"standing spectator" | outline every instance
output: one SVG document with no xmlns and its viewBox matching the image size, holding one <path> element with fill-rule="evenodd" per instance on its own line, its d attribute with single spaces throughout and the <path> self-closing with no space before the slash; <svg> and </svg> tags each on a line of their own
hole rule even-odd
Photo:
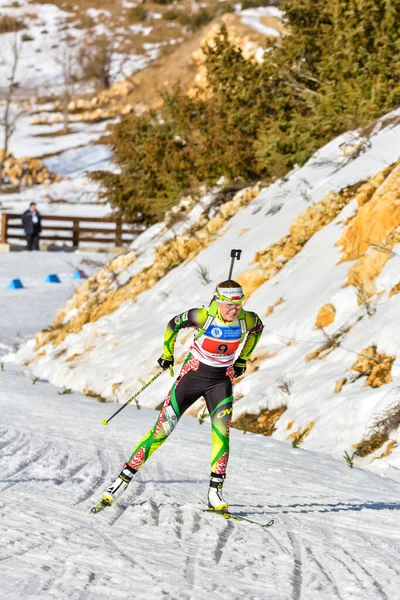
<svg viewBox="0 0 400 600">
<path fill-rule="evenodd" d="M 41 217 L 39 213 L 36 208 L 36 203 L 32 202 L 30 205 L 29 209 L 24 212 L 22 218 L 23 227 L 27 238 L 27 250 L 39 250 L 39 236 L 42 229 L 41 224 Z"/>
</svg>

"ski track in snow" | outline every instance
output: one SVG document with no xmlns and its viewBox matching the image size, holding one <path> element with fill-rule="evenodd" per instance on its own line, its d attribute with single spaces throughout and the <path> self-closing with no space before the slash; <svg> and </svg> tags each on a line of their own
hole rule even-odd
<svg viewBox="0 0 400 600">
<path fill-rule="evenodd" d="M 202 600 L 209 596 L 229 599 L 274 600 L 395 600 L 399 579 L 400 550 L 397 524 L 399 484 L 367 472 L 338 465 L 334 458 L 304 451 L 294 452 L 290 446 L 258 436 L 233 431 L 232 480 L 226 490 L 233 512 L 265 523 L 273 516 L 276 524 L 268 530 L 249 524 L 226 520 L 203 512 L 208 476 L 209 431 L 191 418 L 183 419 L 177 431 L 141 472 L 117 504 L 96 516 L 88 511 L 128 456 L 136 439 L 154 423 L 154 411 L 128 409 L 118 426 L 100 429 L 101 420 L 110 413 L 109 406 L 75 394 L 59 397 L 47 382 L 34 385 L 15 368 L 8 366 L 1 376 L 0 407 L 5 419 L 0 427 L 0 575 L 4 599 L 47 598 L 76 600 L 172 598 L 178 600 Z M 282 476 L 267 474 L 270 463 L 281 468 Z M 340 469 L 340 481 L 329 473 Z"/>
</svg>

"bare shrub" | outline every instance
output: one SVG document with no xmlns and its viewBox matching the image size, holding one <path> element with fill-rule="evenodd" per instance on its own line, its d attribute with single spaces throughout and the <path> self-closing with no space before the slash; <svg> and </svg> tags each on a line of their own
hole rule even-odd
<svg viewBox="0 0 400 600">
<path fill-rule="evenodd" d="M 209 275 L 209 270 L 205 267 L 199 264 L 196 270 L 196 273 L 201 282 L 205 285 L 207 285 L 211 283 L 211 279 Z"/>
<path fill-rule="evenodd" d="M 63 112 L 64 132 L 68 132 L 69 126 L 69 104 L 73 94 L 74 86 L 76 79 L 76 49 L 72 45 L 70 39 L 66 38 L 62 40 L 62 44 L 56 55 L 55 60 L 61 69 L 62 87 L 61 101 L 62 101 Z"/>
<path fill-rule="evenodd" d="M 376 298 L 371 300 L 371 296 L 368 291 L 368 290 L 363 281 L 358 278 L 354 275 L 354 285 L 356 292 L 356 294 L 359 305 L 363 307 L 368 317 L 372 317 L 376 312 L 377 308 L 376 303 Z"/>
<path fill-rule="evenodd" d="M 383 415 L 377 417 L 371 426 L 368 434 L 357 446 L 355 454 L 358 456 L 363 457 L 373 452 L 382 446 L 389 438 L 390 433 L 397 430 L 400 426 L 400 403 L 398 400 L 396 403 L 389 407 Z M 399 391 L 400 387 L 395 389 Z"/>
<path fill-rule="evenodd" d="M 325 357 L 339 347 L 344 338 L 348 332 L 352 330 L 357 323 L 365 317 L 363 315 L 357 317 L 353 323 L 343 325 L 335 332 L 329 335 L 324 328 L 320 329 L 323 334 L 325 338 L 325 342 L 315 350 L 306 355 L 305 360 L 306 364 L 307 363 L 317 358 L 321 359 Z"/>
<path fill-rule="evenodd" d="M 111 68 L 114 51 L 114 46 L 113 41 L 109 39 L 106 35 L 102 35 L 91 40 L 82 47 L 79 52 L 79 61 L 81 65 L 82 73 L 84 79 L 94 80 L 98 89 L 108 89 L 111 84 Z"/>
<path fill-rule="evenodd" d="M 369 245 L 376 251 L 388 254 L 391 258 L 398 256 L 392 249 L 388 247 L 386 240 L 379 242 L 374 242 L 368 241 Z"/>
<path fill-rule="evenodd" d="M 283 203 L 281 203 L 275 199 L 272 202 L 270 207 L 265 214 L 265 216 L 273 216 L 279 212 L 282 208 L 283 207 Z"/>
<path fill-rule="evenodd" d="M 25 28 L 25 25 L 23 21 L 17 18 L 8 15 L 0 16 L 0 34 L 14 32 L 18 31 Z"/>
<path fill-rule="evenodd" d="M 11 43 L 10 73 L 8 77 L 8 83 L 3 100 L 4 104 L 0 120 L 0 126 L 2 130 L 2 139 L 0 147 L 0 189 L 2 188 L 4 167 L 5 161 L 8 155 L 8 151 L 10 139 L 15 130 L 18 119 L 23 114 L 23 110 L 14 113 L 12 105 L 15 91 L 18 86 L 16 79 L 16 74 L 21 50 L 21 46 L 17 33 L 14 33 L 13 39 Z"/>
<path fill-rule="evenodd" d="M 126 15 L 128 22 L 133 22 L 142 21 L 146 20 L 147 16 L 147 12 L 145 8 L 141 5 L 139 4 L 138 6 L 130 8 L 127 12 Z"/>
<path fill-rule="evenodd" d="M 288 396 L 291 394 L 291 390 L 293 386 L 293 380 L 288 377 L 283 377 L 278 379 L 278 389 L 284 394 Z"/>
<path fill-rule="evenodd" d="M 287 405 L 284 403 L 274 409 L 269 410 L 267 408 L 261 411 L 260 414 L 256 415 L 245 413 L 238 418 L 232 423 L 232 427 L 239 429 L 245 432 L 249 431 L 249 432 L 261 434 L 267 436 L 271 436 L 276 429 L 275 425 L 281 416 L 287 409 Z"/>
</svg>

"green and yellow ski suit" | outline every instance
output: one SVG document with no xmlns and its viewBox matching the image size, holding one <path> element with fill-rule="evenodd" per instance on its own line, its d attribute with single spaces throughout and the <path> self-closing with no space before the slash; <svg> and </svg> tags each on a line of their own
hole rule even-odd
<svg viewBox="0 0 400 600">
<path fill-rule="evenodd" d="M 229 455 L 229 430 L 232 417 L 232 408 L 235 352 L 243 342 L 239 357 L 239 361 L 248 361 L 262 334 L 263 325 L 256 313 L 242 310 L 234 322 L 226 322 L 221 318 L 216 303 L 212 302 L 208 310 L 204 308 L 195 308 L 174 317 L 167 325 L 164 341 L 163 358 L 172 358 L 176 339 L 181 329 L 191 327 L 196 330 L 194 341 L 186 358 L 179 375 L 165 400 L 154 427 L 147 433 L 135 448 L 126 466 L 133 471 L 140 469 L 157 448 L 162 445 L 173 430 L 184 412 L 200 397 L 204 397 L 211 420 L 212 442 L 211 471 L 225 476 Z"/>
</svg>

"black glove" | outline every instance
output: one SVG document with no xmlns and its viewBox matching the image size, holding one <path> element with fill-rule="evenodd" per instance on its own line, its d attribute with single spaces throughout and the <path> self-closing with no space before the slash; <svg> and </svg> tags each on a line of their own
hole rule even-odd
<svg viewBox="0 0 400 600">
<path fill-rule="evenodd" d="M 174 358 L 173 356 L 167 357 L 165 355 L 161 355 L 161 357 L 157 361 L 161 368 L 165 370 L 169 368 L 174 365 Z"/>
<path fill-rule="evenodd" d="M 237 359 L 233 365 L 234 375 L 236 378 L 241 376 L 242 375 L 243 375 L 246 370 L 247 366 L 247 364 L 246 360 L 241 359 Z"/>
</svg>

